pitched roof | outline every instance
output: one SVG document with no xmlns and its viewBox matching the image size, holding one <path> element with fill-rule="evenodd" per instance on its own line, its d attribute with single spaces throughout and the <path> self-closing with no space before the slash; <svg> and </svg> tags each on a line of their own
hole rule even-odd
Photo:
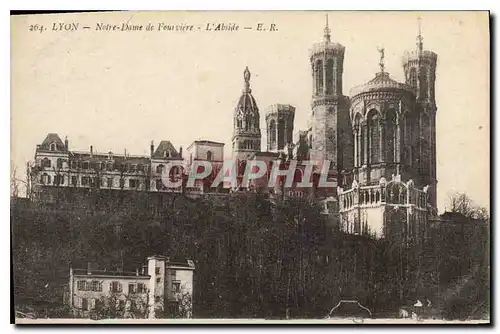
<svg viewBox="0 0 500 334">
<path fill-rule="evenodd" d="M 154 158 L 158 158 L 163 159 L 167 158 L 165 155 L 165 151 L 169 151 L 169 158 L 180 158 L 179 154 L 173 145 L 170 141 L 162 140 L 164 141 L 161 141 L 157 148 L 152 157 Z"/>
<path fill-rule="evenodd" d="M 57 133 L 49 133 L 44 140 L 40 146 L 39 144 L 39 148 L 45 150 L 50 150 L 50 144 L 55 142 L 57 150 L 66 150 L 64 144 L 61 139 L 58 135 Z"/>
</svg>

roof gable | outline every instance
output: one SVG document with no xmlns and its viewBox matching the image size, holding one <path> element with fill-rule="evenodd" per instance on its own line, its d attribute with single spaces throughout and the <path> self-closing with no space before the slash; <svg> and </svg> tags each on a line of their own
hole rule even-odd
<svg viewBox="0 0 500 334">
<path fill-rule="evenodd" d="M 153 154 L 153 158 L 165 159 L 172 158 L 179 158 L 179 154 L 173 145 L 170 141 L 161 141 L 156 150 Z M 168 152 L 168 155 L 166 155 L 166 152 Z"/>
<path fill-rule="evenodd" d="M 55 150 L 58 151 L 64 151 L 67 149 L 66 148 L 60 137 L 59 137 L 57 133 L 49 133 L 46 137 L 42 143 L 38 148 L 40 149 L 47 150 L 51 150 L 51 145 L 53 142 L 56 146 Z"/>
</svg>

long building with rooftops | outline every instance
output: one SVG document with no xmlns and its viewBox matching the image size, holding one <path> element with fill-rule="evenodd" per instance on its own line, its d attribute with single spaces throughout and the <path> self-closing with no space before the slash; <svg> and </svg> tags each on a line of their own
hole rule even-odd
<svg viewBox="0 0 500 334">
<path fill-rule="evenodd" d="M 187 156 L 182 153 L 182 146 L 178 151 L 170 141 L 163 140 L 156 146 L 151 142 L 149 155 L 133 155 L 126 152 L 119 154 L 111 152 L 104 153 L 94 151 L 93 146 L 87 151 L 77 151 L 69 149 L 69 141 L 67 137 L 63 142 L 57 133 L 49 133 L 41 144 L 37 145 L 34 162 L 30 172 L 33 191 L 37 196 L 51 196 L 50 188 L 97 189 L 119 191 L 135 191 L 179 193 L 183 191 L 182 185 L 174 187 L 165 185 L 165 177 L 169 178 L 173 185 L 186 178 L 184 171 L 188 169 L 194 160 L 205 160 L 213 163 L 215 167 L 222 164 L 222 160 L 224 144 L 211 141 L 196 141 L 188 147 Z M 195 195 L 207 190 L 197 183 L 190 191 Z M 214 167 L 214 173 L 218 170 Z"/>
<path fill-rule="evenodd" d="M 184 153 L 168 141 L 162 141 L 156 148 L 152 142 L 149 156 L 93 152 L 92 146 L 88 152 L 70 151 L 67 139 L 63 142 L 57 134 L 49 134 L 37 148 L 35 156 L 36 186 L 49 187 L 105 188 L 116 190 L 139 190 L 155 192 L 220 193 L 226 194 L 230 191 L 248 191 L 258 188 L 265 193 L 283 198 L 298 197 L 311 197 L 325 202 L 325 212 L 335 216 L 341 229 L 347 232 L 379 238 L 397 237 L 409 242 L 423 238 L 428 216 L 436 214 L 436 112 L 435 89 L 437 54 L 423 48 L 423 39 L 419 29 L 416 48 L 403 56 L 404 82 L 398 82 L 385 70 L 384 50 L 380 49 L 380 70 L 370 81 L 350 89 L 350 96 L 344 95 L 343 85 L 345 46 L 333 40 L 327 18 L 322 41 L 314 44 L 309 55 L 312 84 L 311 109 L 309 125 L 294 137 L 294 121 L 297 113 L 302 112 L 290 104 L 276 103 L 266 108 L 265 121 L 266 144 L 262 145 L 261 120 L 258 103 L 258 88 L 254 91 L 251 86 L 251 72 L 247 66 L 243 72 L 243 90 L 236 101 L 233 116 L 232 155 L 241 181 L 249 160 L 261 160 L 269 169 L 278 163 L 286 168 L 294 168 L 291 187 L 284 187 L 283 177 L 272 187 L 267 186 L 271 173 L 267 173 L 260 179 L 230 189 L 226 187 L 211 189 L 208 185 L 223 165 L 224 144 L 206 140 L 195 140 Z M 174 181 L 182 180 L 192 164 L 200 160 L 211 162 L 214 167 L 212 175 L 208 179 L 197 181 L 190 189 L 164 187 L 165 166 L 170 162 L 179 162 L 183 168 L 173 168 L 168 176 Z M 328 160 L 327 179 L 335 185 L 325 189 L 318 188 L 318 174 L 324 167 Z M 305 172 L 312 161 L 314 165 L 312 173 Z M 303 181 L 312 181 L 313 187 L 304 187 Z"/>
</svg>

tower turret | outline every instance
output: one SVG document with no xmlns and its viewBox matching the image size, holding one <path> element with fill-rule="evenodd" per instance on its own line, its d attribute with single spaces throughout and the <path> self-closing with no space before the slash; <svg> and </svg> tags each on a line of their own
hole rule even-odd
<svg viewBox="0 0 500 334">
<path fill-rule="evenodd" d="M 435 87 L 437 60 L 437 54 L 429 50 L 424 49 L 420 18 L 418 20 L 418 29 L 416 49 L 405 53 L 403 60 L 403 66 L 405 75 L 406 83 L 413 87 L 416 93 L 416 112 L 417 134 L 419 137 L 419 144 L 416 148 L 419 154 L 417 171 L 421 183 L 429 185 L 429 199 L 428 203 L 435 209 L 437 205 L 436 192 L 437 183 L 436 164 L 436 124 L 435 126 L 437 108 L 435 97 Z"/>
<path fill-rule="evenodd" d="M 420 17 L 419 19 L 416 49 L 405 53 L 403 60 L 403 64 L 406 82 L 406 83 L 415 88 L 417 100 L 426 102 L 435 106 L 435 82 L 436 76 L 437 54 L 428 50 L 424 50 L 421 30 Z"/>
<path fill-rule="evenodd" d="M 295 112 L 295 107 L 286 104 L 274 104 L 269 107 L 266 113 L 267 143 L 267 151 L 276 152 L 284 150 L 286 146 L 293 142 L 293 128 Z"/>
<path fill-rule="evenodd" d="M 312 144 L 310 157 L 319 164 L 324 160 L 329 160 L 331 174 L 339 175 L 342 170 L 352 166 L 352 132 L 349 117 L 349 99 L 343 95 L 342 83 L 345 46 L 331 41 L 331 32 L 328 22 L 328 16 L 326 16 L 326 23 L 322 42 L 314 44 L 310 52 L 310 61 L 313 81 L 312 108 Z"/>
</svg>

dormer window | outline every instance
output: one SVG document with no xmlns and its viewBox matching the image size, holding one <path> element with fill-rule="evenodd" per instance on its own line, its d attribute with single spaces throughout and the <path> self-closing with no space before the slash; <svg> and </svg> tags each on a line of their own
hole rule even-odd
<svg viewBox="0 0 500 334">
<path fill-rule="evenodd" d="M 165 150 L 164 153 L 164 157 L 166 158 L 170 158 L 171 154 L 170 155 L 170 150 Z"/>
<path fill-rule="evenodd" d="M 209 161 L 211 161 L 213 157 L 213 155 L 211 151 L 207 151 L 206 155 L 206 159 Z"/>
<path fill-rule="evenodd" d="M 50 149 L 50 151 L 56 151 L 57 147 L 56 148 L 56 143 L 54 142 L 52 142 L 49 147 Z"/>
</svg>

